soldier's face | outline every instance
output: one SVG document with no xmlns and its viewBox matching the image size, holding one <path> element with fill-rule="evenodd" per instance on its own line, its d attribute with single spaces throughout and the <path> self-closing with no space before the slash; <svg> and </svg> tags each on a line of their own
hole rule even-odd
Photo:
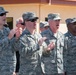
<svg viewBox="0 0 76 75">
<path fill-rule="evenodd" d="M 68 26 L 68 30 L 73 33 L 76 33 L 76 22 L 72 23 L 69 25 Z"/>
<path fill-rule="evenodd" d="M 50 27 L 48 26 L 46 26 L 45 29 L 46 30 Z"/>
<path fill-rule="evenodd" d="M 42 32 L 46 29 L 44 27 L 39 29 L 41 30 L 40 31 Z"/>
<path fill-rule="evenodd" d="M 56 33 L 59 28 L 60 24 L 60 20 L 49 20 L 50 27 L 53 32 Z"/>
<path fill-rule="evenodd" d="M 6 22 L 6 13 L 2 13 L 4 14 L 0 14 L 0 25 L 4 25 Z"/>
<path fill-rule="evenodd" d="M 32 22 L 30 21 L 26 21 L 26 28 L 35 29 L 36 29 L 36 25 L 37 25 L 36 21 Z"/>
</svg>

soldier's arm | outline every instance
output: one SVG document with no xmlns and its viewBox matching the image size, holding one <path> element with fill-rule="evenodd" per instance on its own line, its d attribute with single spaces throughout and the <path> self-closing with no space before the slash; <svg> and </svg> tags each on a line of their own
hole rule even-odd
<svg viewBox="0 0 76 75">
<path fill-rule="evenodd" d="M 3 35 L 0 35 L 0 38 L 2 38 L 0 39 L 0 48 L 4 49 L 4 48 L 7 48 L 9 46 L 9 42 L 10 42 L 9 38 L 8 38 L 8 34 L 9 34 L 10 30 L 9 28 L 6 28 L 4 27 L 5 30 L 4 31 L 5 33 L 4 33 L 4 36 Z M 1 50 L 1 49 L 0 49 Z"/>
<path fill-rule="evenodd" d="M 26 37 L 24 38 L 23 36 L 20 40 L 20 38 L 16 40 L 14 37 L 13 46 L 15 50 L 21 50 L 24 52 L 26 53 L 24 54 L 27 54 L 34 53 L 34 52 L 39 50 L 40 48 L 38 43 L 33 44 L 32 42 L 32 45 L 29 45 L 29 40 L 28 42 Z"/>
<path fill-rule="evenodd" d="M 42 34 L 41 32 L 42 37 L 46 37 L 47 38 L 44 42 L 42 46 L 43 49 L 42 54 L 45 55 L 49 55 L 51 51 L 51 49 L 52 51 L 54 47 L 53 42 L 50 42 L 49 38 L 48 40 L 49 35 L 48 37 L 49 33 L 47 36 L 47 32 L 43 32 Z"/>
<path fill-rule="evenodd" d="M 54 50 L 55 45 L 52 43 L 50 43 L 50 44 L 46 46 L 47 45 L 43 46 L 43 48 L 42 55 L 45 56 L 49 56 L 49 54 L 50 54 L 52 50 Z"/>
<path fill-rule="evenodd" d="M 5 31 L 4 35 L 0 41 L 0 48 L 5 49 L 8 47 L 9 47 L 10 43 L 11 45 L 11 40 L 14 36 L 15 32 L 15 29 L 10 30 L 9 28 L 5 28 L 4 33 Z"/>
<path fill-rule="evenodd" d="M 10 41 L 8 37 L 6 37 L 0 40 L 0 47 L 4 48 L 10 45 L 9 44 Z"/>
</svg>

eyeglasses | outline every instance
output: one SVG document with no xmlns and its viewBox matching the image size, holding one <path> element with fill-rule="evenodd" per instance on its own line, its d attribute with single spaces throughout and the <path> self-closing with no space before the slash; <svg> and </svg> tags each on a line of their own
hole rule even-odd
<svg viewBox="0 0 76 75">
<path fill-rule="evenodd" d="M 0 16 L 6 15 L 6 13 L 1 13 Z"/>
</svg>

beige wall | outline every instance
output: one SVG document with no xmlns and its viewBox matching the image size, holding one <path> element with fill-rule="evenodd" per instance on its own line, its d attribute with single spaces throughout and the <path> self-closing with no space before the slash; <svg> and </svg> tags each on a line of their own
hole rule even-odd
<svg viewBox="0 0 76 75">
<path fill-rule="evenodd" d="M 64 33 L 68 30 L 67 29 L 65 23 L 65 19 L 68 18 L 72 17 L 76 17 L 76 6 L 70 6 L 56 5 L 42 4 L 43 5 L 35 4 L 13 4 L 15 5 L 11 4 L 12 5 L 0 5 L 2 6 L 7 10 L 10 12 L 7 14 L 7 17 L 13 17 L 14 21 L 13 25 L 14 23 L 13 27 L 15 27 L 15 23 L 17 18 L 21 17 L 22 14 L 27 11 L 31 11 L 36 13 L 38 17 L 39 15 L 40 19 L 38 22 L 41 20 L 45 20 L 43 19 L 48 16 L 46 15 L 49 13 L 60 13 L 62 20 L 61 19 L 60 31 Z M 38 32 L 38 29 L 37 30 Z"/>
</svg>

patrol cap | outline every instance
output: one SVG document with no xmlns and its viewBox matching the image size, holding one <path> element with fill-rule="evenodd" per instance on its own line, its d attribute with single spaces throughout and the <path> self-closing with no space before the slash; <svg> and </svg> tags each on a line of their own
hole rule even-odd
<svg viewBox="0 0 76 75">
<path fill-rule="evenodd" d="M 36 17 L 36 14 L 32 12 L 25 12 L 24 14 L 23 12 L 22 18 L 23 16 L 23 20 L 29 21 L 33 19 L 38 19 L 38 17 Z"/>
<path fill-rule="evenodd" d="M 3 13 L 8 13 L 8 11 L 7 11 L 2 7 L 0 7 L 0 15 Z"/>
<path fill-rule="evenodd" d="M 44 28 L 44 23 L 42 22 L 40 22 L 40 28 Z"/>
<path fill-rule="evenodd" d="M 65 20 L 66 24 L 68 24 L 76 22 L 76 18 L 69 18 Z"/>
<path fill-rule="evenodd" d="M 60 15 L 59 13 L 52 13 L 48 14 L 48 20 L 61 20 Z"/>
<path fill-rule="evenodd" d="M 73 19 L 72 23 L 76 22 L 76 18 L 73 18 Z"/>
<path fill-rule="evenodd" d="M 44 22 L 44 27 L 50 26 L 49 25 L 49 23 L 48 22 Z"/>
<path fill-rule="evenodd" d="M 43 22 L 40 22 L 40 28 L 43 28 L 49 26 L 49 23 L 45 21 L 41 21 Z"/>
</svg>

